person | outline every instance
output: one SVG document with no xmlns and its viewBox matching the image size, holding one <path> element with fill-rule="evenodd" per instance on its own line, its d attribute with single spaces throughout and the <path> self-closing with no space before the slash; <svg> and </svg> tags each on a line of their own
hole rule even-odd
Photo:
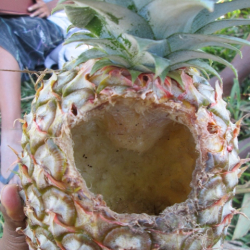
<svg viewBox="0 0 250 250">
<path fill-rule="evenodd" d="M 245 78 L 250 75 L 250 46 L 245 45 L 241 48 L 242 56 L 242 57 L 238 54 L 235 56 L 231 63 L 236 69 L 238 72 L 238 76 L 239 84 L 241 85 Z M 230 95 L 232 87 L 233 87 L 234 81 L 235 76 L 232 70 L 228 67 L 227 67 L 219 73 L 223 81 L 223 96 L 225 97 Z M 250 152 L 250 138 L 247 138 L 239 142 L 239 150 L 240 148 L 239 154 L 240 158 L 246 158 Z M 215 83 L 218 79 L 217 77 L 214 77 L 210 79 L 210 83 L 214 88 L 215 84 Z M 248 41 L 250 41 L 250 34 L 247 38 Z"/>
<path fill-rule="evenodd" d="M 21 117 L 21 80 L 27 78 L 28 74 L 21 74 L 20 70 L 27 68 L 31 70 L 37 66 L 43 64 L 45 59 L 46 55 L 64 41 L 67 27 L 70 23 L 67 18 L 65 13 L 57 12 L 50 16 L 51 11 L 56 5 L 59 0 L 36 0 L 36 3 L 28 8 L 30 16 L 0 16 L 0 79 L 0 94 L 1 126 L 1 155 L 0 190 L 6 183 L 18 183 L 18 178 L 14 173 L 18 168 L 16 164 L 13 164 L 17 159 L 16 155 L 10 150 L 9 146 L 18 152 L 21 152 L 20 140 L 21 142 L 21 124 L 15 121 Z M 4 69 L 13 71 L 3 71 Z"/>
<path fill-rule="evenodd" d="M 23 211 L 23 202 L 19 195 L 19 186 L 12 184 L 6 186 L 2 189 L 1 196 L 1 204 L 0 209 L 3 215 L 5 221 L 3 231 L 3 236 L 0 240 L 0 249 L 3 250 L 17 250 L 15 249 L 22 250 L 28 250 L 29 248 L 25 240 L 25 235 L 16 232 L 16 228 L 20 227 L 24 229 L 25 227 L 25 221 L 26 217 Z"/>
</svg>

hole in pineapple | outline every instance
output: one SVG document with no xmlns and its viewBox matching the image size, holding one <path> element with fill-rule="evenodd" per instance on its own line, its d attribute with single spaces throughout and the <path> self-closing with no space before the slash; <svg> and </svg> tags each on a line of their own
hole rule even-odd
<svg viewBox="0 0 250 250">
<path fill-rule="evenodd" d="M 217 134 L 219 131 L 218 125 L 214 122 L 208 122 L 207 129 L 210 134 Z"/>
<path fill-rule="evenodd" d="M 152 215 L 157 215 L 167 207 L 177 203 L 184 202 L 187 198 L 191 190 L 190 185 L 191 180 L 196 161 L 199 155 L 196 151 L 193 136 L 187 127 L 170 119 L 168 111 L 165 107 L 159 105 L 146 107 L 141 102 L 127 99 L 118 101 L 113 105 L 106 104 L 88 113 L 87 118 L 72 129 L 72 138 L 74 142 L 74 156 L 77 169 L 80 171 L 90 191 L 96 194 L 102 194 L 108 206 L 114 211 L 118 213 L 146 213 Z"/>
<path fill-rule="evenodd" d="M 74 103 L 73 103 L 71 107 L 71 111 L 73 115 L 77 116 L 78 113 L 77 108 Z"/>
</svg>

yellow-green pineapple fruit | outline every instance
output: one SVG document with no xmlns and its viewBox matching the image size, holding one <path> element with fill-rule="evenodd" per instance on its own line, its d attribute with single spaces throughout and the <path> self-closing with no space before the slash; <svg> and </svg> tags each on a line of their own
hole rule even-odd
<svg viewBox="0 0 250 250">
<path fill-rule="evenodd" d="M 24 118 L 22 143 L 23 149 L 20 158 L 20 176 L 26 199 L 27 228 L 23 231 L 26 235 L 30 249 L 97 250 L 184 250 L 219 249 L 235 211 L 231 204 L 240 173 L 240 167 L 244 161 L 239 159 L 237 138 L 240 123 L 233 124 L 222 98 L 222 89 L 218 82 L 214 91 L 200 72 L 219 75 L 204 59 L 217 61 L 233 68 L 228 62 L 216 56 L 208 54 L 199 49 L 206 46 L 219 46 L 240 51 L 231 44 L 245 45 L 250 43 L 237 38 L 213 34 L 216 30 L 234 25 L 250 24 L 250 20 L 215 20 L 233 9 L 250 7 L 250 0 L 236 0 L 217 4 L 210 0 L 73 0 L 73 4 L 61 3 L 74 26 L 87 29 L 71 36 L 67 42 L 77 41 L 90 45 L 89 49 L 73 61 L 66 63 L 62 71 L 53 74 L 49 80 L 41 80 L 30 113 Z"/>
</svg>

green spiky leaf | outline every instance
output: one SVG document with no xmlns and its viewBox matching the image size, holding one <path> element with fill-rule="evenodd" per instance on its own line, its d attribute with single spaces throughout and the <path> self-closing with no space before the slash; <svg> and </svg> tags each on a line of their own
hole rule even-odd
<svg viewBox="0 0 250 250">
<path fill-rule="evenodd" d="M 82 28 L 86 28 L 99 37 L 103 38 L 110 37 L 112 33 L 113 37 L 117 37 L 121 34 L 126 32 L 136 36 L 148 38 L 153 38 L 153 34 L 151 28 L 146 21 L 141 17 L 132 11 L 128 9 L 118 5 L 114 5 L 106 2 L 95 1 L 89 0 L 75 0 L 75 5 L 65 5 L 65 10 L 71 22 L 76 26 Z"/>
<path fill-rule="evenodd" d="M 75 59 L 64 65 L 63 70 L 69 70 L 73 69 L 80 64 L 85 62 L 90 59 L 99 58 L 103 58 L 101 57 L 107 56 L 107 54 L 100 50 L 96 48 L 94 48 L 87 50 L 82 53 Z"/>
<path fill-rule="evenodd" d="M 131 80 L 133 84 L 137 78 L 141 73 L 140 71 L 130 70 L 128 70 L 131 75 Z"/>
<path fill-rule="evenodd" d="M 172 53 L 168 56 L 171 61 L 171 65 L 173 65 L 182 62 L 200 58 L 205 59 L 209 59 L 213 61 L 216 61 L 227 66 L 232 69 L 232 70 L 237 78 L 238 76 L 236 69 L 233 67 L 234 66 L 225 60 L 217 56 L 206 53 L 200 51 L 196 51 L 182 50 L 183 51 L 179 51 Z"/>
<path fill-rule="evenodd" d="M 179 32 L 183 32 L 187 33 L 191 31 L 191 28 L 193 20 L 200 11 L 205 8 L 209 9 L 211 11 L 213 10 L 214 2 L 211 0 L 167 0 L 169 1 L 161 0 L 152 1 L 139 11 L 139 14 L 145 18 L 151 26 L 156 39 L 162 39 L 166 38 L 175 33 Z"/>
<path fill-rule="evenodd" d="M 113 65 L 111 61 L 110 60 L 106 58 L 101 58 L 103 59 L 98 60 L 94 65 L 91 70 L 90 75 L 93 75 L 95 72 L 104 67 Z"/>
<path fill-rule="evenodd" d="M 226 20 L 221 20 L 212 22 L 204 26 L 200 29 L 196 31 L 196 33 L 203 34 L 211 34 L 222 29 L 231 27 L 235 26 L 244 25 L 250 25 L 250 20 L 248 19 L 224 19 Z"/>
<path fill-rule="evenodd" d="M 163 82 L 168 72 L 169 67 L 170 63 L 170 60 L 154 55 L 153 56 L 153 57 L 155 61 L 155 77 L 161 76 L 160 77 Z"/>
<path fill-rule="evenodd" d="M 210 73 L 214 75 L 222 82 L 222 80 L 220 76 L 216 70 L 208 64 L 206 62 L 199 60 L 191 60 L 189 61 L 183 62 L 176 64 L 172 66 L 171 66 L 170 70 L 175 70 L 179 68 L 186 67 L 193 67 L 197 68 L 201 70 L 205 73 L 209 72 Z"/>
<path fill-rule="evenodd" d="M 229 12 L 231 12 L 238 9 L 249 8 L 250 8 L 250 1 L 248 0 L 235 0 L 233 1 L 220 3 L 215 5 L 214 7 L 214 11 L 213 12 L 209 12 L 207 9 L 203 9 L 195 18 L 193 21 L 192 28 L 192 33 L 194 33 L 198 30 L 202 28 L 208 24 L 212 22 L 218 18 Z"/>
<path fill-rule="evenodd" d="M 179 34 L 179 33 L 174 35 L 167 39 L 169 43 L 170 51 L 173 52 L 180 50 L 188 49 L 190 50 L 194 50 L 213 45 L 214 46 L 227 47 L 225 48 L 235 49 L 231 46 L 227 44 L 229 43 L 233 44 L 246 45 L 250 45 L 250 42 L 245 40 L 233 37 L 220 35 L 214 36 L 216 35 L 211 35 L 189 34 Z"/>
<path fill-rule="evenodd" d="M 216 61 L 225 65 L 231 68 L 237 77 L 237 72 L 231 64 L 218 57 L 199 51 L 199 49 L 209 46 L 218 46 L 233 50 L 240 54 L 240 50 L 232 45 L 250 45 L 250 43 L 240 39 L 227 36 L 209 35 L 207 34 L 219 29 L 237 24 L 249 24 L 249 20 L 234 20 L 228 21 L 224 20 L 214 21 L 221 15 L 238 8 L 250 7 L 250 0 L 236 0 L 220 4 L 216 4 L 214 0 L 133 0 L 127 1 L 117 0 L 73 0 L 73 4 L 65 4 L 66 11 L 74 25 L 77 25 L 82 28 L 87 28 L 90 33 L 84 32 L 80 32 L 71 36 L 65 43 L 78 41 L 80 45 L 84 43 L 95 47 L 99 52 L 92 53 L 95 59 L 99 54 L 101 59 L 100 65 L 114 65 L 141 72 L 154 73 L 163 79 L 168 72 L 174 69 L 178 66 L 192 66 L 219 76 L 207 63 L 194 59 L 206 59 L 210 61 Z M 91 58 L 91 54 L 82 55 L 79 60 L 72 65 L 82 62 L 87 58 Z M 95 70 L 99 67 L 96 63 Z M 65 0 L 59 1 L 64 4 Z M 214 8 L 215 12 L 211 12 Z M 194 34 L 191 32 L 198 32 Z"/>
</svg>

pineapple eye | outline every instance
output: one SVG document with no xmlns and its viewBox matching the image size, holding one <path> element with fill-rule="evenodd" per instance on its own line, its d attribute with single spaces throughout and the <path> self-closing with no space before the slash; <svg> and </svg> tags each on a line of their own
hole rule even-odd
<svg viewBox="0 0 250 250">
<path fill-rule="evenodd" d="M 78 113 L 77 108 L 74 104 L 72 104 L 71 109 L 72 114 L 75 116 L 77 116 Z"/>
<path fill-rule="evenodd" d="M 190 184 L 196 161 L 199 155 L 196 151 L 193 137 L 188 128 L 184 125 L 171 120 L 167 109 L 160 105 L 153 106 L 145 108 L 145 104 L 141 101 L 136 101 L 132 100 L 117 100 L 116 105 L 107 105 L 89 112 L 85 121 L 83 121 L 72 129 L 72 136 L 74 143 L 74 159 L 76 164 L 76 168 L 80 171 L 90 191 L 96 194 L 102 194 L 105 202 L 114 211 L 120 213 L 145 213 L 153 215 L 157 215 L 163 211 L 166 207 L 186 200 L 191 190 Z"/>
<path fill-rule="evenodd" d="M 209 133 L 214 134 L 218 133 L 219 132 L 219 128 L 217 124 L 214 122 L 208 122 L 207 129 Z"/>
</svg>

